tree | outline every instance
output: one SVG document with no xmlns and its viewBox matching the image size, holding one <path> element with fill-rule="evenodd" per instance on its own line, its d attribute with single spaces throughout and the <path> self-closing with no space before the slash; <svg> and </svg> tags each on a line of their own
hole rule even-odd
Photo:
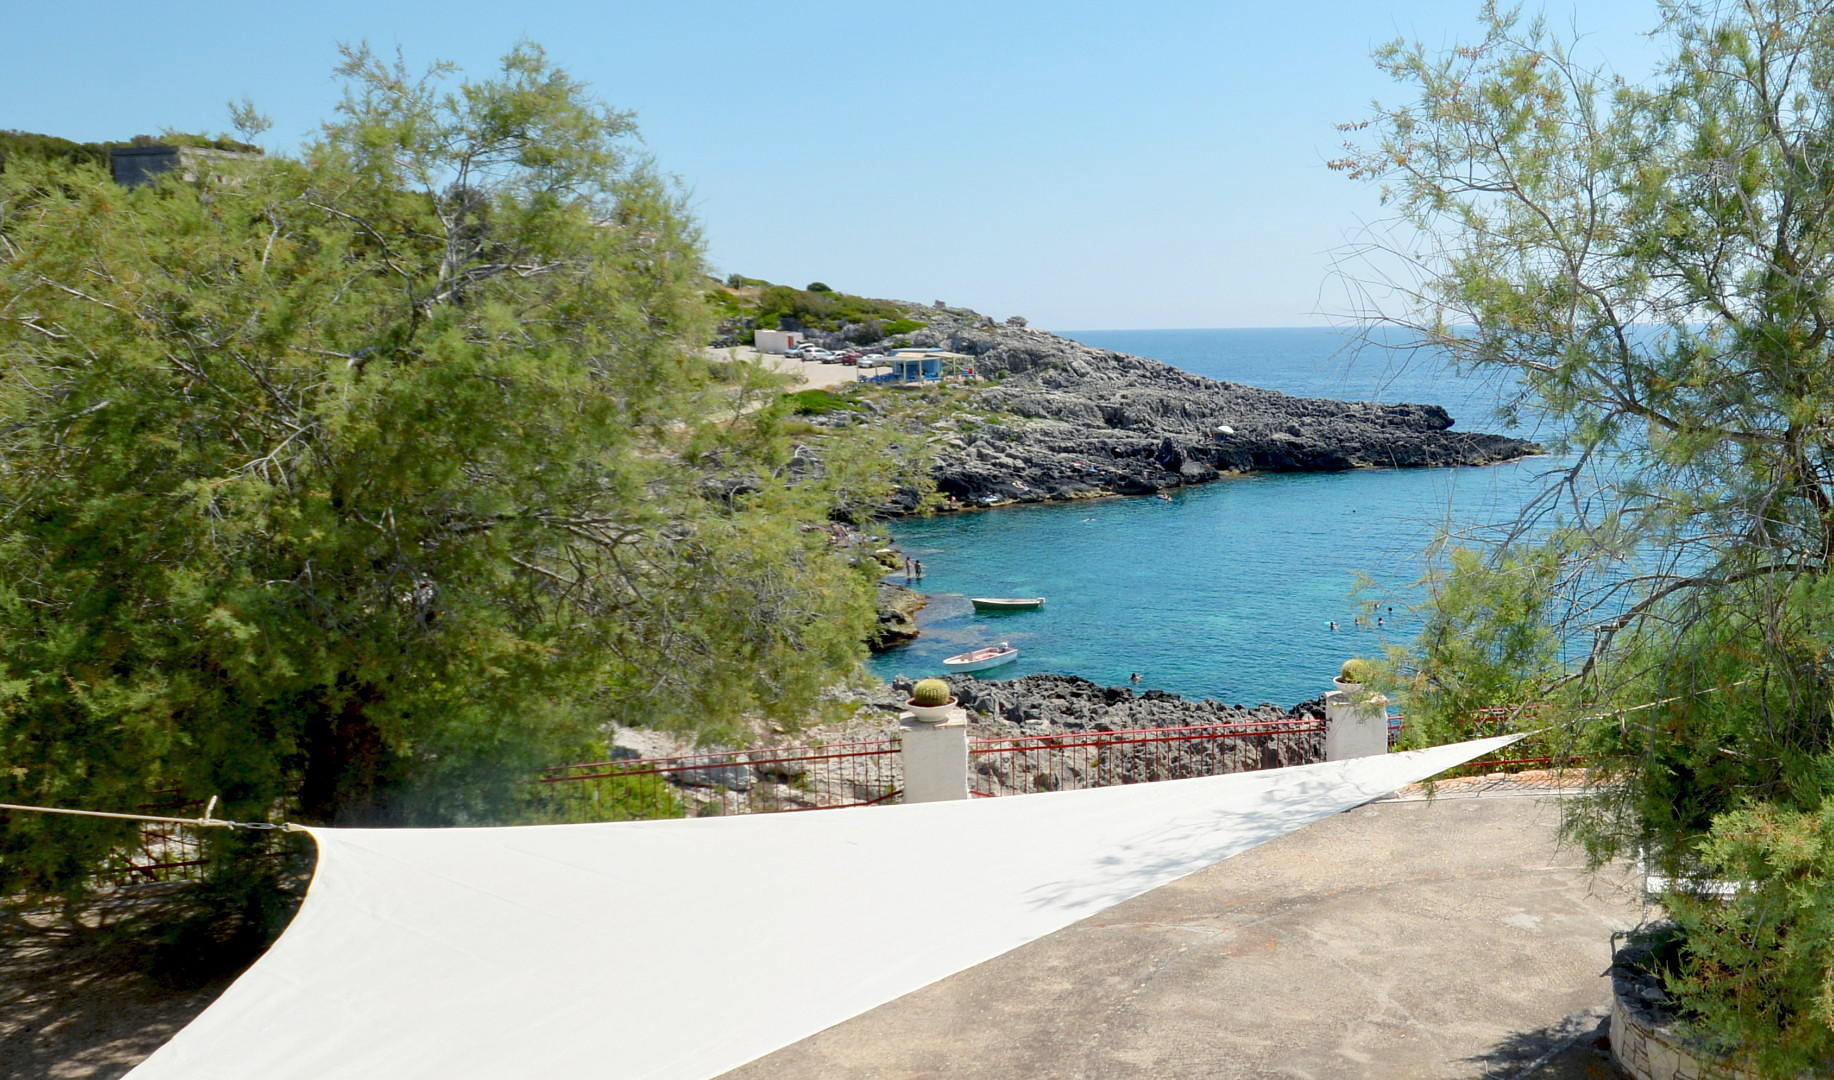
<svg viewBox="0 0 1834 1080">
<path fill-rule="evenodd" d="M 1669 50 L 1659 77 L 1641 86 L 1586 68 L 1541 25 L 1488 5 L 1482 42 L 1442 54 L 1399 42 L 1377 53 L 1378 63 L 1416 96 L 1359 124 L 1340 169 L 1380 183 L 1407 239 L 1380 247 L 1382 318 L 1468 370 L 1502 372 L 1520 381 L 1516 409 L 1539 412 L 1565 433 L 1570 459 L 1497 548 L 1456 565 L 1413 664 L 1411 713 L 1426 715 L 1425 738 L 1447 737 L 1473 686 L 1543 708 L 1536 718 L 1595 760 L 1604 782 L 1567 822 L 1598 861 L 1639 849 L 1671 875 L 1732 877 L 1748 887 L 1730 904 L 1678 892 L 1668 899 L 1687 931 L 1691 959 L 1673 985 L 1702 1030 L 1769 1075 L 1790 1076 L 1834 1062 L 1834 868 L 1822 854 L 1834 840 L 1834 365 L 1834 12 L 1804 0 L 1748 0 L 1732 6 L 1666 2 L 1659 34 Z"/>
<path fill-rule="evenodd" d="M 588 750 L 610 722 L 720 732 L 751 716 L 802 720 L 820 688 L 856 663 L 873 618 L 871 574 L 829 543 L 830 486 L 797 477 L 776 409 L 752 407 L 780 390 L 755 370 L 721 382 L 705 355 L 699 240 L 674 191 L 630 151 L 631 117 L 597 104 L 534 46 L 520 45 L 491 80 L 457 82 L 445 66 L 420 74 L 352 48 L 340 69 L 348 88 L 336 117 L 299 158 L 230 165 L 231 176 L 120 191 L 97 169 L 21 158 L 0 179 L 0 802 L 131 810 L 163 792 L 220 797 L 220 817 L 345 823 L 509 820 L 533 770 Z M 0 895 L 75 895 L 126 834 L 109 823 L 16 814 L 0 817 Z M 847 479 L 847 499 L 893 479 L 861 456 Z"/>
</svg>

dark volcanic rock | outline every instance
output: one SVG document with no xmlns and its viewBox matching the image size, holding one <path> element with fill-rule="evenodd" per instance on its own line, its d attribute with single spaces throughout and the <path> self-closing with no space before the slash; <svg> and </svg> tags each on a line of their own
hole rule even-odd
<svg viewBox="0 0 1834 1080">
<path fill-rule="evenodd" d="M 1110 494 L 1144 494 L 1250 471 L 1324 471 L 1368 467 L 1408 467 L 1493 464 L 1539 451 L 1535 444 L 1511 437 L 1453 431 L 1454 421 L 1441 406 L 1303 399 L 1239 384 L 1214 381 L 1144 358 L 1093 348 L 1043 332 L 930 312 L 931 326 L 912 335 L 914 341 L 972 354 L 975 370 L 994 382 L 979 392 L 974 405 L 998 417 L 949 441 L 939 455 L 936 476 L 939 490 L 960 506 L 1071 499 Z"/>
<path fill-rule="evenodd" d="M 1303 703 L 1290 711 L 1267 703 L 1248 707 L 1208 699 L 1190 700 L 1163 691 L 1105 687 L 1074 676 L 1037 674 L 1002 682 L 982 682 L 965 675 L 946 678 L 961 705 L 971 711 L 977 736 L 990 739 L 973 758 L 975 790 L 998 795 L 1215 775 L 1323 761 L 1324 738 L 1321 730 L 1303 730 L 1310 725 L 1276 724 L 1295 715 L 1323 718 L 1318 702 Z M 1127 736 L 1094 746 L 1074 733 L 1183 728 L 1215 724 L 1248 725 L 1247 731 L 1225 736 L 1198 732 L 1147 737 Z M 891 684 L 889 706 L 895 711 L 909 694 L 912 680 L 900 677 Z M 1005 742 L 1011 735 L 1044 736 Z M 1061 735 L 1070 746 L 1049 738 Z"/>
<path fill-rule="evenodd" d="M 1001 721 L 1031 731 L 1055 732 L 1177 727 L 1210 724 L 1241 724 L 1282 720 L 1294 715 L 1323 716 L 1320 701 L 1303 703 L 1292 710 L 1266 703 L 1250 706 L 1223 703 L 1212 699 L 1189 699 L 1161 690 L 1134 691 L 1125 687 L 1105 687 L 1075 675 L 1035 674 L 1004 681 L 982 681 L 965 674 L 945 677 L 963 707 L 990 720 L 996 713 Z M 902 675 L 890 683 L 894 706 L 907 699 L 914 681 Z"/>
</svg>

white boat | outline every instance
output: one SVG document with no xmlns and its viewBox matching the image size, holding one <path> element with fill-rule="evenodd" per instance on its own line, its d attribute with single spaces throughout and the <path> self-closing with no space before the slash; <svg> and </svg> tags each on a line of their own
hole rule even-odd
<svg viewBox="0 0 1834 1080">
<path fill-rule="evenodd" d="M 1004 598 L 988 597 L 970 597 L 971 602 L 976 610 L 992 611 L 1035 610 L 1044 607 L 1045 597 L 1008 597 Z"/>
<path fill-rule="evenodd" d="M 1010 663 L 1017 659 L 1019 651 L 1008 643 L 1002 642 L 997 645 L 979 649 L 948 658 L 942 661 L 944 667 L 954 672 L 969 672 L 983 670 Z"/>
</svg>

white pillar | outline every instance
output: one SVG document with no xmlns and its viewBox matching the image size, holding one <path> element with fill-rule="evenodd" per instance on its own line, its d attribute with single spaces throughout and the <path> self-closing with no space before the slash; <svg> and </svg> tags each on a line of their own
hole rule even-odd
<svg viewBox="0 0 1834 1080">
<path fill-rule="evenodd" d="M 1326 711 L 1325 760 L 1332 761 L 1384 754 L 1388 752 L 1388 734 L 1387 699 L 1379 694 L 1367 695 L 1361 686 L 1334 680 L 1340 688 L 1325 694 Z"/>
<path fill-rule="evenodd" d="M 958 707 L 950 709 L 947 719 L 938 723 L 919 721 L 909 712 L 900 717 L 901 756 L 904 776 L 903 801 L 907 803 L 969 799 L 969 757 L 967 711 Z"/>
</svg>

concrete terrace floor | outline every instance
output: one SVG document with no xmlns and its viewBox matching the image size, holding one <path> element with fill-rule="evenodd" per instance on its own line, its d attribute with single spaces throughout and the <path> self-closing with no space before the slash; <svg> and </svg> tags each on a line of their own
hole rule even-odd
<svg viewBox="0 0 1834 1080">
<path fill-rule="evenodd" d="M 1643 913 L 1634 879 L 1624 870 L 1590 875 L 1579 852 L 1556 846 L 1559 797 L 1518 784 L 1478 784 L 1428 802 L 1402 795 L 1329 818 L 920 990 L 726 1074 L 725 1080 L 1100 1078 L 1515 1078 L 1537 1080 L 1616 1076 L 1601 1048 L 1609 1002 L 1610 934 L 1637 924 Z M 973 919 L 974 912 L 928 911 L 916 896 L 908 910 L 885 913 L 888 934 L 903 920 Z"/>
</svg>

